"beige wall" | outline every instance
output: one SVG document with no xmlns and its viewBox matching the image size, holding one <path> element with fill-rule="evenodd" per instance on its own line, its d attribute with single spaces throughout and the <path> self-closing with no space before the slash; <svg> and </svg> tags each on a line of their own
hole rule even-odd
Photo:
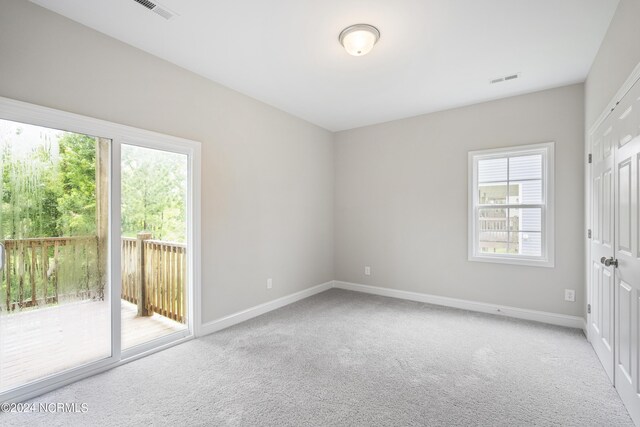
<svg viewBox="0 0 640 427">
<path fill-rule="evenodd" d="M 584 87 L 580 84 L 337 133 L 335 151 L 335 264 L 337 280 L 572 315 L 582 315 L 585 298 L 584 293 L 583 195 Z M 467 261 L 467 153 L 471 150 L 544 142 L 556 141 L 556 253 L 555 268 L 530 267 L 473 262 Z M 564 302 L 564 288 L 576 289 L 576 302 Z M 364 265 L 371 265 L 371 276 L 364 276 Z"/>
<path fill-rule="evenodd" d="M 202 296 L 203 321 L 208 321 L 333 279 L 333 142 L 331 133 L 101 34 L 23 0 L 0 0 L 0 96 L 16 99 L 202 142 L 203 187 L 202 192 Z M 267 291 L 266 280 L 269 276 L 274 279 L 273 290 Z"/>
<path fill-rule="evenodd" d="M 592 66 L 585 84 L 585 101 L 586 125 L 588 129 L 594 123 L 636 66 L 640 61 L 640 0 L 620 0 L 618 7 Z"/>
</svg>

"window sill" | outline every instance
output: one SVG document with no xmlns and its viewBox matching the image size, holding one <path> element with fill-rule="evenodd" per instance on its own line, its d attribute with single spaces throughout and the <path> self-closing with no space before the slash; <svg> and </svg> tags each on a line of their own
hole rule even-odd
<svg viewBox="0 0 640 427">
<path fill-rule="evenodd" d="M 516 265 L 553 268 L 554 266 L 554 261 L 547 259 L 528 258 L 518 257 L 501 256 L 479 255 L 470 255 L 468 258 L 469 261 Z"/>
</svg>

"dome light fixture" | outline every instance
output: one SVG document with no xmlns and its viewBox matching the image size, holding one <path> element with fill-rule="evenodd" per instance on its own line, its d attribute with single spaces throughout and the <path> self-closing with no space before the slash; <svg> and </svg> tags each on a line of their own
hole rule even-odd
<svg viewBox="0 0 640 427">
<path fill-rule="evenodd" d="M 357 56 L 363 56 L 370 52 L 380 37 L 380 31 L 374 26 L 367 24 L 356 24 L 348 27 L 341 31 L 339 37 L 339 41 L 350 55 Z"/>
</svg>

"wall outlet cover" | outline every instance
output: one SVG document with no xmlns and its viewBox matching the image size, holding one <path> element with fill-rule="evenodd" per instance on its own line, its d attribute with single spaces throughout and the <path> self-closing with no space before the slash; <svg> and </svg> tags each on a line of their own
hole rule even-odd
<svg viewBox="0 0 640 427">
<path fill-rule="evenodd" d="M 565 289 L 565 301 L 575 302 L 575 290 L 571 289 Z"/>
</svg>

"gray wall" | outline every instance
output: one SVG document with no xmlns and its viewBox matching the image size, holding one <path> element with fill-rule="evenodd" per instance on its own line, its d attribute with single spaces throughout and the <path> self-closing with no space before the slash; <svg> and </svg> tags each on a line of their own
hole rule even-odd
<svg viewBox="0 0 640 427">
<path fill-rule="evenodd" d="M 202 303 L 203 321 L 208 321 L 333 279 L 333 138 L 331 133 L 175 66 L 23 0 L 0 0 L 0 96 L 16 99 L 202 142 L 203 185 L 202 192 Z M 267 277 L 274 278 L 273 290 L 266 291 Z"/>
<path fill-rule="evenodd" d="M 584 86 L 579 84 L 337 133 L 335 151 L 335 264 L 337 280 L 572 315 L 583 315 L 584 293 L 583 194 Z M 467 153 L 471 150 L 544 142 L 556 141 L 556 227 L 555 268 L 530 267 L 473 262 L 467 261 Z M 576 289 L 576 302 L 564 302 L 564 288 Z M 364 265 L 371 265 L 371 276 L 364 276 Z"/>
<path fill-rule="evenodd" d="M 203 248 L 203 321 L 208 321 L 333 279 L 574 315 L 583 314 L 584 294 L 582 157 L 584 136 L 583 85 L 575 85 L 333 134 L 22 0 L 0 0 L 0 56 L 12 60 L 0 61 L 0 95 L 203 142 Z M 467 154 L 468 150 L 550 141 L 556 141 L 556 267 L 552 269 L 467 262 Z M 638 28 L 628 24 L 622 29 L 611 28 L 587 81 L 587 117 L 595 118 L 617 89 L 640 56 Z M 638 0 L 622 0 L 614 20 L 629 22 L 638 14 Z M 563 289 L 577 289 L 576 303 L 563 302 Z M 266 277 L 274 277 L 274 290 L 266 291 Z M 364 264 L 372 267 L 372 276 L 363 276 Z M 607 69 L 613 60 L 616 73 Z M 617 48 L 624 39 L 624 51 Z"/>
<path fill-rule="evenodd" d="M 588 129 L 594 123 L 636 66 L 640 61 L 640 0 L 620 0 L 618 7 L 596 57 L 593 63 L 585 84 L 585 101 L 586 125 Z"/>
</svg>

